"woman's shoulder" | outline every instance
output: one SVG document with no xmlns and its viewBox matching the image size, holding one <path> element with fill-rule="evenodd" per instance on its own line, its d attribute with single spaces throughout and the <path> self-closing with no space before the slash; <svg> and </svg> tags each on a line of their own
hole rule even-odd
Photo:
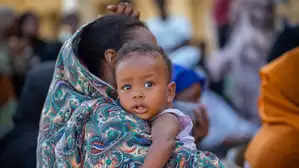
<svg viewBox="0 0 299 168">
<path fill-rule="evenodd" d="M 140 128 L 141 127 L 145 129 L 147 127 L 147 123 L 143 120 L 142 120 L 135 116 L 130 113 L 126 112 L 116 101 L 109 99 L 98 99 L 93 105 L 88 107 L 92 108 L 92 113 L 91 118 L 97 119 L 96 120 L 100 123 L 104 124 L 113 123 L 118 123 L 118 125 L 120 125 L 124 124 L 129 125 Z M 88 103 L 90 102 L 85 102 Z"/>
</svg>

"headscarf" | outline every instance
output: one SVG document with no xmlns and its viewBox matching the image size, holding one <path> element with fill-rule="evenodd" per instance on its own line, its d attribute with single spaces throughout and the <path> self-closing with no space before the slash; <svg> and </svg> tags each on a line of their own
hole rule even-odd
<svg viewBox="0 0 299 168">
<path fill-rule="evenodd" d="M 205 85 L 206 81 L 205 77 L 201 76 L 194 71 L 194 70 L 183 67 L 179 65 L 174 64 L 172 67 L 173 67 L 172 74 L 172 79 L 176 84 L 176 94 L 178 94 L 182 92 L 184 90 L 192 86 L 192 85 L 197 83 L 200 84 L 201 90 L 204 90 Z"/>
<path fill-rule="evenodd" d="M 261 128 L 250 143 L 245 155 L 247 161 L 251 168 L 263 168 L 267 167 L 276 168 L 280 168 L 284 167 L 293 168 L 298 167 L 299 157 L 299 89 L 298 87 L 299 83 L 298 73 L 299 71 L 298 67 L 299 63 L 299 48 L 296 48 L 275 60 L 271 63 L 264 67 L 261 71 L 262 84 L 261 89 L 261 94 L 259 102 L 259 111 L 263 123 Z"/>
<path fill-rule="evenodd" d="M 299 131 L 299 80 L 298 76 L 299 72 L 299 47 L 287 53 L 276 61 L 264 67 L 261 71 L 262 84 L 261 95 L 259 105 L 259 109 L 261 117 L 264 123 L 280 123 L 288 125 L 293 127 Z"/>
<path fill-rule="evenodd" d="M 112 97 L 114 90 L 109 84 L 92 74 L 81 64 L 76 55 L 81 33 L 85 26 L 83 26 L 64 44 L 61 50 L 56 63 L 54 75 L 42 113 L 38 140 L 37 153 L 37 167 L 141 167 L 145 156 L 151 143 L 150 131 L 147 122 L 137 118 L 131 114 L 125 112 Z M 220 161 L 213 155 L 197 151 L 191 151 L 181 146 L 178 142 L 172 158 L 168 162 L 167 167 L 222 167 Z"/>
</svg>

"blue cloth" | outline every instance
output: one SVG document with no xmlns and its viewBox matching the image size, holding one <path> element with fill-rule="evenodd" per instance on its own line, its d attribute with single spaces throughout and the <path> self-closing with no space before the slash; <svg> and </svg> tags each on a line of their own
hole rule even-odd
<svg viewBox="0 0 299 168">
<path fill-rule="evenodd" d="M 186 68 L 176 64 L 173 64 L 172 69 L 172 82 L 173 80 L 176 84 L 176 92 L 177 94 L 188 88 L 192 86 L 193 84 L 198 83 L 200 84 L 202 90 L 203 90 L 206 82 L 206 78 L 197 74 L 194 70 Z"/>
</svg>

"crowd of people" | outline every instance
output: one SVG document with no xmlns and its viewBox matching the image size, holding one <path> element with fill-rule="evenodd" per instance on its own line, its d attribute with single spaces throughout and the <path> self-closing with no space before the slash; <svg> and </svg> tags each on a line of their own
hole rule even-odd
<svg viewBox="0 0 299 168">
<path fill-rule="evenodd" d="M 167 0 L 153 0 L 158 10 L 158 15 L 143 22 L 139 19 L 140 13 L 128 1 L 106 7 L 112 14 L 107 14 L 81 26 L 78 13 L 70 13 L 63 16 L 57 40 L 48 41 L 41 38 L 39 32 L 40 23 L 39 16 L 32 11 L 17 13 L 10 7 L 0 6 L 0 81 L 1 85 L 0 104 L 0 159 L 1 167 L 158 167 L 270 168 L 296 168 L 299 160 L 299 105 L 298 90 L 299 82 L 297 76 L 299 61 L 299 27 L 284 22 L 281 30 L 276 29 L 275 0 L 215 0 L 215 5 L 211 14 L 214 18 L 218 47 L 207 56 L 203 42 L 196 44 L 192 38 L 192 25 L 187 18 L 170 14 Z"/>
<path fill-rule="evenodd" d="M 1 104 L 0 111 L 1 119 L 0 129 L 1 161 L 4 167 L 35 167 L 35 156 L 40 116 L 41 112 L 52 78 L 56 59 L 60 49 L 66 37 L 66 32 L 61 31 L 64 38 L 59 38 L 54 41 L 48 41 L 41 38 L 39 33 L 40 23 L 39 17 L 36 13 L 29 11 L 20 14 L 6 6 L 0 6 L 0 16 L 3 21 L 1 24 L 0 36 L 1 54 L 0 59 L 1 79 Z M 72 28 L 68 34 L 73 33 L 78 26 L 78 16 L 73 13 L 65 15 L 61 22 L 61 28 L 68 27 Z M 20 158 L 20 162 L 12 158 Z"/>
</svg>

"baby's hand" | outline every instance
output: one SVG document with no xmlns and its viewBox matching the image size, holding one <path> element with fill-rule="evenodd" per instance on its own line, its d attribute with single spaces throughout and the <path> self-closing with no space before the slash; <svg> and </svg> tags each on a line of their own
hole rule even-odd
<svg viewBox="0 0 299 168">
<path fill-rule="evenodd" d="M 178 134 L 180 130 L 179 122 L 177 118 L 177 117 L 172 114 L 167 113 L 160 116 L 155 120 L 153 121 L 152 126 L 152 144 L 147 155 L 145 159 L 144 166 L 143 164 L 142 168 L 151 168 L 153 167 L 158 168 L 162 168 L 166 164 L 174 150 L 176 143 L 176 137 Z"/>
<path fill-rule="evenodd" d="M 179 121 L 176 116 L 170 113 L 167 113 L 160 116 L 152 122 L 152 135 L 153 141 L 159 139 L 175 139 L 175 138 L 178 134 L 180 131 L 180 125 Z"/>
</svg>

